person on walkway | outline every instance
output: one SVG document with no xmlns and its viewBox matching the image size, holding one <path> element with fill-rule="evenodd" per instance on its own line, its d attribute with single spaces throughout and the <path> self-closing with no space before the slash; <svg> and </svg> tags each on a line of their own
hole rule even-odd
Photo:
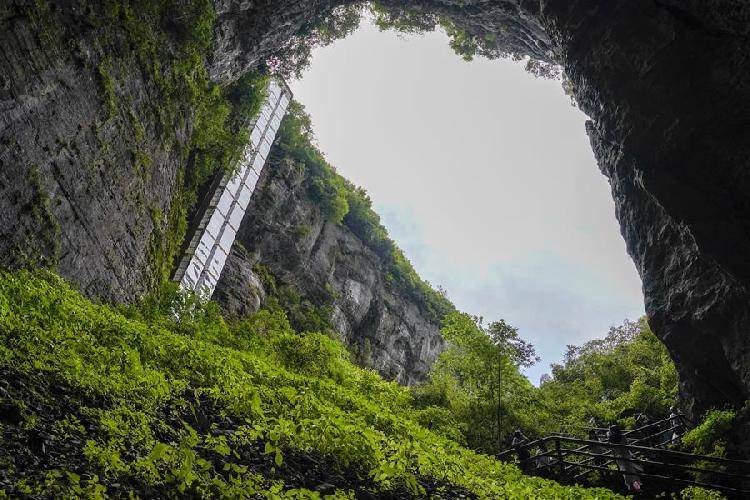
<svg viewBox="0 0 750 500">
<path fill-rule="evenodd" d="M 650 429 L 646 426 L 648 426 L 649 419 L 645 413 L 639 413 L 635 420 L 635 429 L 640 437 L 638 438 L 643 438 L 647 436 Z"/>
<path fill-rule="evenodd" d="M 672 430 L 670 440 L 671 445 L 676 446 L 680 444 L 681 437 L 684 432 L 683 416 L 675 406 L 670 407 L 669 425 Z"/>
<path fill-rule="evenodd" d="M 618 468 L 623 473 L 623 478 L 628 490 L 638 492 L 641 490 L 641 480 L 639 475 L 642 471 L 640 466 L 632 461 L 632 456 L 629 451 L 621 446 L 613 446 L 612 449 Z M 613 424 L 609 428 L 607 435 L 608 442 L 615 445 L 623 445 L 627 444 L 620 428 L 617 424 Z"/>
<path fill-rule="evenodd" d="M 540 443 L 538 447 L 537 454 L 535 457 L 535 461 L 536 473 L 537 474 L 543 477 L 551 477 L 552 473 L 551 468 L 553 461 L 552 457 L 549 455 L 549 451 L 545 443 Z"/>
<path fill-rule="evenodd" d="M 602 446 L 598 445 L 590 445 L 589 451 L 592 453 L 597 455 L 593 460 L 595 466 L 602 466 L 605 460 L 603 455 L 606 450 Z M 601 441 L 598 433 L 595 428 L 591 428 L 588 433 L 588 441 Z"/>
<path fill-rule="evenodd" d="M 530 473 L 533 466 L 530 460 L 530 454 L 526 445 L 528 442 L 528 438 L 524 435 L 520 429 L 514 430 L 513 439 L 511 445 L 515 449 L 521 470 L 525 473 Z"/>
<path fill-rule="evenodd" d="M 598 428 L 598 423 L 595 417 L 593 416 L 589 419 L 588 423 L 590 428 Z"/>
</svg>

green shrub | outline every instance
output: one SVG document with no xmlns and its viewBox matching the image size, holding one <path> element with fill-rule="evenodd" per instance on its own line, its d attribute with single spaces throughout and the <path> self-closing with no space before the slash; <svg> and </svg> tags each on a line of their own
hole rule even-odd
<svg viewBox="0 0 750 500">
<path fill-rule="evenodd" d="M 72 405 L 73 412 L 56 426 L 58 443 L 67 451 L 59 458 L 76 464 L 76 470 L 25 470 L 14 485 L 10 495 L 53 493 L 60 497 L 81 496 L 83 490 L 115 495 L 109 488 L 146 487 L 175 494 L 214 498 L 253 495 L 269 498 L 315 498 L 312 492 L 285 489 L 282 483 L 252 472 L 242 463 L 240 450 L 258 442 L 278 466 L 294 452 L 315 453 L 329 458 L 336 468 L 346 469 L 374 483 L 382 496 L 398 487 L 422 495 L 421 477 L 458 485 L 483 498 L 615 498 L 612 492 L 563 486 L 542 479 L 525 477 L 514 467 L 465 449 L 446 436 L 450 418 L 441 410 L 416 411 L 409 390 L 353 365 L 343 346 L 321 334 L 296 335 L 281 312 L 262 311 L 247 321 L 230 326 L 197 303 L 189 315 L 175 316 L 166 299 L 170 291 L 148 302 L 143 312 L 133 307 L 119 311 L 109 306 L 92 304 L 51 273 L 0 274 L 0 368 L 16 371 L 34 381 L 58 381 L 70 388 L 64 404 Z M 217 432 L 211 419 L 231 428 L 231 439 Z M 47 416 L 45 407 L 28 410 L 41 423 Z M 421 426 L 419 420 L 437 427 L 438 433 Z M 337 498 L 348 498 L 353 493 L 338 491 Z M 0 455 L 0 467 L 10 458 Z"/>
<path fill-rule="evenodd" d="M 330 378 L 342 381 L 345 370 L 341 362 L 347 358 L 347 354 L 342 344 L 322 334 L 316 333 L 310 333 L 300 334 L 292 333 L 276 337 L 272 342 L 271 347 L 287 369 L 307 375 Z"/>
<path fill-rule="evenodd" d="M 684 489 L 680 492 L 680 497 L 684 500 L 722 500 L 726 498 L 723 495 L 717 491 L 703 488 L 695 486 L 691 486 Z"/>
<path fill-rule="evenodd" d="M 276 279 L 269 269 L 261 264 L 256 263 L 253 270 L 260 280 L 267 295 L 264 305 L 266 309 L 283 311 L 288 319 L 293 329 L 302 332 L 333 332 L 333 313 L 330 292 L 326 291 L 326 297 L 320 299 L 324 304 L 318 305 L 302 297 L 296 286 L 291 284 L 285 285 L 278 284 Z"/>
<path fill-rule="evenodd" d="M 552 364 L 552 375 L 543 381 L 537 397 L 547 410 L 543 413 L 542 426 L 549 432 L 563 431 L 584 436 L 592 416 L 602 424 L 617 421 L 622 425 L 634 426 L 636 414 L 643 413 L 654 419 L 668 418 L 669 408 L 677 401 L 677 375 L 675 366 L 664 345 L 651 331 L 645 318 L 637 322 L 626 321 L 623 325 L 611 328 L 604 338 L 592 340 L 580 346 L 569 346 L 563 364 Z"/>
<path fill-rule="evenodd" d="M 726 445 L 727 434 L 731 429 L 736 415 L 733 410 L 710 410 L 704 417 L 701 423 L 685 434 L 682 438 L 682 442 L 687 446 L 691 447 L 697 453 L 710 455 L 723 456 L 723 452 Z"/>
</svg>

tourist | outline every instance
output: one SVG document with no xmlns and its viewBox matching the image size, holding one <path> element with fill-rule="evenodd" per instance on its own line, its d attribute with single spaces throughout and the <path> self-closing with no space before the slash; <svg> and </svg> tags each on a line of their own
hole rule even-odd
<svg viewBox="0 0 750 500">
<path fill-rule="evenodd" d="M 608 442 L 617 446 L 612 447 L 613 453 L 619 469 L 623 474 L 623 477 L 628 490 L 638 492 L 641 490 L 641 480 L 639 475 L 642 471 L 640 466 L 632 461 L 632 456 L 629 451 L 623 447 L 626 442 L 621 430 L 617 424 L 613 424 L 609 428 L 607 435 Z"/>
<path fill-rule="evenodd" d="M 672 431 L 670 441 L 671 445 L 676 446 L 680 444 L 681 435 L 683 434 L 684 430 L 683 420 L 683 416 L 675 406 L 670 407 L 669 426 Z"/>
<path fill-rule="evenodd" d="M 604 454 L 605 450 L 602 446 L 596 445 L 590 445 L 589 450 L 591 453 L 596 455 L 593 461 L 596 466 L 602 466 L 604 462 Z M 589 430 L 588 436 L 588 440 L 597 442 L 601 441 L 600 437 L 596 429 L 593 428 Z"/>
<path fill-rule="evenodd" d="M 513 439 L 511 445 L 516 451 L 516 452 L 520 467 L 525 473 L 529 473 L 532 465 L 530 462 L 530 454 L 526 445 L 528 442 L 528 438 L 522 433 L 520 429 L 514 430 Z"/>
</svg>

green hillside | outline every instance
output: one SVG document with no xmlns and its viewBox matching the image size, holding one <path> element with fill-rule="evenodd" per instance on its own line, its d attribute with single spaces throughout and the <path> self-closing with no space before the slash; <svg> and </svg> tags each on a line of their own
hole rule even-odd
<svg viewBox="0 0 750 500">
<path fill-rule="evenodd" d="M 261 311 L 247 321 L 228 325 L 212 303 L 204 307 L 190 300 L 171 307 L 175 294 L 165 292 L 129 309 L 92 304 L 55 275 L 21 272 L 0 277 L 0 388 L 3 438 L 0 453 L 0 483 L 5 482 L 11 497 L 23 494 L 45 497 L 162 496 L 296 498 L 354 498 L 354 493 L 400 497 L 416 495 L 455 497 L 462 494 L 484 498 L 617 498 L 607 490 L 588 490 L 521 475 L 517 468 L 472 451 L 420 425 L 409 390 L 353 365 L 341 344 L 320 333 L 294 333 L 282 312 Z"/>
</svg>

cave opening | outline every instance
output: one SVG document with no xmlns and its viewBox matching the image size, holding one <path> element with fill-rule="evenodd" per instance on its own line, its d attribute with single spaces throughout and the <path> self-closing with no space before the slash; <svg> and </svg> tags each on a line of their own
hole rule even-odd
<svg viewBox="0 0 750 500">
<path fill-rule="evenodd" d="M 644 315 L 640 280 L 620 234 L 608 181 L 598 170 L 585 129 L 586 117 L 567 96 L 559 79 L 538 78 L 524 69 L 524 61 L 476 59 L 462 62 L 448 46 L 448 36 L 441 30 L 417 36 L 397 36 L 380 30 L 366 19 L 355 33 L 313 53 L 311 65 L 300 78 L 289 81 L 296 97 L 311 116 L 320 149 L 343 176 L 367 189 L 390 234 L 425 279 L 445 289 L 456 306 L 491 321 L 502 317 L 518 327 L 522 335 L 536 345 L 543 360 L 525 371 L 535 385 L 550 363 L 560 361 L 568 344 L 579 344 L 602 335 L 612 326 Z"/>
<path fill-rule="evenodd" d="M 592 425 L 591 415 L 630 427 L 646 413 L 670 417 L 677 408 L 695 423 L 717 414 L 734 428 L 704 452 L 748 459 L 750 395 L 750 225 L 750 83 L 750 4 L 732 0 L 634 2 L 582 0 L 380 0 L 389 28 L 430 32 L 438 24 L 447 32 L 404 41 L 373 31 L 375 42 L 362 50 L 348 12 L 328 16 L 350 0 L 170 1 L 82 2 L 13 0 L 0 11 L 1 66 L 0 173 L 0 266 L 45 268 L 3 274 L 0 287 L 1 416 L 0 488 L 15 494 L 101 494 L 233 496 L 245 493 L 311 495 L 351 489 L 373 498 L 431 496 L 494 498 L 534 494 L 540 498 L 586 497 L 581 489 L 525 477 L 492 459 L 515 430 L 539 435 Z M 318 150 L 299 106 L 278 121 L 276 148 L 261 135 L 271 168 L 257 173 L 258 196 L 242 197 L 258 216 L 231 220 L 240 197 L 223 207 L 240 244 L 228 249 L 220 299 L 203 305 L 165 281 L 196 202 L 228 174 L 256 104 L 273 101 L 264 82 L 284 56 L 303 67 L 310 48 L 352 35 L 315 53 L 309 79 L 291 83 L 312 116 L 319 147 L 342 174 L 368 189 L 390 237 L 364 194 L 338 176 Z M 587 316 L 630 279 L 637 313 L 620 313 L 590 331 L 598 337 L 609 324 L 647 312 L 643 341 L 625 355 L 610 358 L 601 377 L 552 377 L 535 389 L 518 371 L 534 354 L 499 317 L 517 326 L 545 357 L 533 379 L 560 353 L 549 354 L 514 305 L 543 326 L 559 351 Z M 580 114 L 556 81 L 534 79 L 514 61 L 525 56 L 563 66 Z M 485 327 L 426 284 L 442 285 L 459 308 L 485 316 Z M 500 59 L 465 64 L 445 46 L 459 53 Z M 628 338 L 629 332 L 613 329 L 602 342 Z M 587 345 L 567 350 L 565 363 L 582 352 Z M 405 249 L 418 274 L 389 237 Z M 589 352 L 599 362 L 601 340 Z"/>
</svg>

